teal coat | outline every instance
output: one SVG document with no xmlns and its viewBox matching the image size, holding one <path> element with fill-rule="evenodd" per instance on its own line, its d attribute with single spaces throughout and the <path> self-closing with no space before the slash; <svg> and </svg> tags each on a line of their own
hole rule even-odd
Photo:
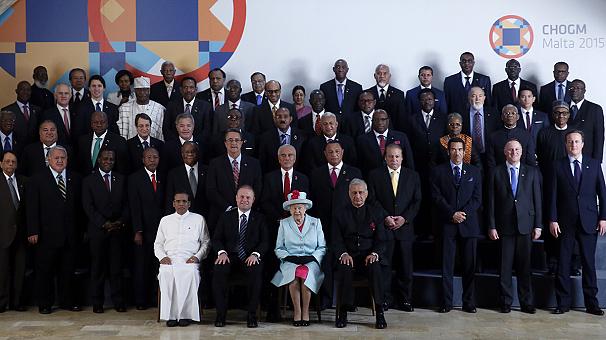
<svg viewBox="0 0 606 340">
<path fill-rule="evenodd" d="M 324 277 L 319 265 L 326 252 L 326 244 L 320 219 L 306 215 L 302 231 L 300 233 L 297 225 L 291 216 L 280 221 L 275 251 L 276 255 L 281 262 L 279 271 L 275 275 L 272 280 L 273 284 L 279 287 L 291 283 L 295 278 L 295 271 L 298 265 L 284 260 L 287 256 L 312 256 L 317 260 L 307 264 L 309 271 L 304 284 L 315 293 L 317 293 L 323 281 Z"/>
</svg>

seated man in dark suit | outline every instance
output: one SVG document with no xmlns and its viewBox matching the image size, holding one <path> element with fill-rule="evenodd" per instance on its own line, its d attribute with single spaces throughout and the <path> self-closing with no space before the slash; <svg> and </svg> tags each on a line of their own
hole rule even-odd
<svg viewBox="0 0 606 340">
<path fill-rule="evenodd" d="M 387 166 L 381 167 L 374 170 L 368 175 L 368 182 L 370 193 L 387 213 L 385 220 L 386 234 L 386 249 L 382 269 L 383 274 L 384 304 L 388 305 L 392 300 L 391 280 L 394 264 L 399 262 L 400 266 L 396 268 L 398 285 L 397 294 L 399 298 L 398 308 L 411 313 L 414 309 L 412 301 L 413 265 L 413 249 L 414 233 L 413 222 L 419 210 L 421 203 L 421 186 L 419 176 L 414 170 L 403 167 L 403 148 L 397 144 L 391 144 L 386 147 L 385 159 Z M 399 257 L 399 261 L 394 259 L 394 253 Z"/>
<path fill-rule="evenodd" d="M 33 84 L 31 87 L 32 91 L 32 95 L 31 100 L 32 104 L 38 106 L 42 111 L 42 112 L 54 106 L 55 100 L 52 92 L 47 89 L 48 83 L 48 74 L 47 70 L 44 66 L 40 65 L 34 68 L 33 73 Z"/>
<path fill-rule="evenodd" d="M 341 212 L 334 217 L 332 227 L 332 245 L 334 249 L 334 255 L 337 262 L 337 280 L 339 295 L 338 299 L 340 304 L 337 313 L 335 324 L 337 328 L 347 327 L 347 310 L 354 306 L 354 290 L 352 285 L 354 273 L 361 273 L 367 276 L 374 295 L 376 319 L 375 328 L 382 329 L 387 327 L 383 309 L 383 286 L 380 263 L 385 257 L 385 228 L 384 224 L 385 212 L 379 205 L 367 204 L 368 190 L 367 185 L 362 179 L 356 178 L 349 183 L 349 201 Z"/>
<path fill-rule="evenodd" d="M 345 116 L 359 110 L 357 104 L 358 96 L 362 91 L 362 86 L 358 83 L 346 77 L 349 70 L 347 62 L 343 59 L 339 59 L 334 63 L 333 70 L 336 77 L 321 84 L 320 88 L 326 96 L 326 109 L 328 112 L 332 112 L 341 116 Z"/>
<path fill-rule="evenodd" d="M 399 125 L 400 119 L 406 117 L 405 99 L 404 92 L 390 84 L 391 75 L 389 66 L 384 64 L 380 64 L 375 67 L 374 77 L 376 85 L 364 91 L 368 91 L 371 92 L 376 100 L 376 109 L 382 109 L 386 111 L 394 125 L 394 127 Z"/>
<path fill-rule="evenodd" d="M 160 220 L 164 215 L 165 208 L 164 204 L 165 194 L 165 177 L 157 170 L 161 155 L 154 147 L 149 147 L 142 151 L 142 167 L 128 177 L 128 194 L 131 222 L 134 234 L 133 261 L 133 282 L 135 295 L 134 299 L 137 310 L 145 310 L 150 304 L 151 296 L 155 296 L 155 280 L 157 276 L 159 263 L 154 254 L 153 246 Z"/>
<path fill-rule="evenodd" d="M 375 111 L 376 98 L 374 96 L 370 91 L 362 91 L 358 98 L 358 106 L 360 107 L 360 111 L 354 112 L 344 117 L 343 122 L 343 127 L 341 131 L 351 137 L 355 140 L 359 136 L 371 132 L 372 119 Z"/>
<path fill-rule="evenodd" d="M 247 280 L 248 304 L 247 328 L 254 328 L 258 327 L 256 311 L 259 304 L 262 284 L 263 265 L 261 261 L 264 257 L 269 244 L 264 216 L 257 212 L 250 210 L 255 200 L 255 194 L 251 186 L 245 185 L 238 189 L 236 199 L 237 206 L 222 214 L 216 227 L 212 240 L 213 249 L 217 254 L 217 258 L 214 263 L 213 276 L 213 290 L 215 301 L 217 306 L 216 327 L 224 327 L 228 305 L 227 297 L 228 279 L 232 273 L 237 272 L 243 273 Z"/>
<path fill-rule="evenodd" d="M 177 135 L 177 139 L 167 140 L 164 145 L 162 159 L 163 157 L 163 164 L 167 169 L 171 169 L 181 164 L 182 160 L 180 153 L 182 146 L 185 142 L 190 142 L 198 144 L 199 150 L 199 158 L 201 161 L 205 150 L 202 150 L 203 142 L 194 136 L 195 126 L 195 121 L 192 115 L 187 113 L 180 113 L 175 119 L 174 125 L 176 126 Z"/>
<path fill-rule="evenodd" d="M 286 107 L 277 110 L 274 116 L 274 123 L 275 127 L 265 132 L 260 136 L 258 144 L 259 148 L 258 154 L 262 169 L 265 173 L 279 168 L 278 160 L 275 156 L 278 149 L 281 145 L 291 145 L 296 149 L 297 153 L 301 153 L 305 140 L 305 136 L 303 132 L 291 125 L 292 121 L 292 116 Z"/>
<path fill-rule="evenodd" d="M 482 181 L 479 169 L 472 165 L 463 163 L 463 159 L 465 147 L 462 138 L 451 138 L 448 143 L 450 161 L 431 169 L 432 196 L 442 227 L 442 281 L 443 303 L 439 313 L 447 313 L 452 310 L 453 300 L 453 276 L 457 244 L 461 247 L 460 251 L 462 262 L 463 311 L 470 313 L 476 313 L 474 292 L 475 280 L 476 252 L 477 238 L 480 234 L 480 227 L 477 211 L 482 201 Z"/>
<path fill-rule="evenodd" d="M 273 127 L 273 117 L 279 108 L 284 107 L 288 109 L 293 118 L 293 125 L 296 126 L 297 119 L 296 110 L 293 104 L 280 99 L 281 93 L 281 84 L 275 80 L 270 80 L 265 85 L 265 92 L 267 96 L 267 101 L 265 101 L 259 106 L 254 109 L 254 120 L 252 126 L 252 131 L 256 136 Z"/>
<path fill-rule="evenodd" d="M 572 286 L 570 276 L 570 266 L 575 240 L 578 242 L 583 267 L 582 274 L 582 282 L 583 294 L 586 312 L 599 316 L 604 315 L 597 298 L 598 290 L 595 265 L 597 236 L 603 236 L 606 232 L 606 188 L 600 162 L 583 154 L 584 142 L 584 133 L 580 130 L 572 130 L 566 134 L 566 145 L 567 157 L 553 162 L 553 174 L 551 180 L 551 194 L 549 214 L 550 233 L 559 241 L 560 249 L 556 287 L 556 296 L 557 306 L 553 314 L 562 314 L 569 311 L 572 303 Z"/>
<path fill-rule="evenodd" d="M 208 102 L 211 106 L 213 112 L 221 105 L 225 103 L 226 99 L 224 85 L 226 77 L 226 73 L 222 69 L 218 68 L 213 68 L 215 69 L 210 70 L 208 74 L 209 83 L 210 87 L 207 89 L 196 94 L 196 98 Z"/>
<path fill-rule="evenodd" d="M 354 141 L 351 137 L 343 133 L 337 133 L 338 129 L 339 123 L 335 114 L 328 112 L 321 117 L 321 123 L 322 135 L 318 136 L 315 136 L 308 141 L 306 149 L 305 162 L 306 168 L 309 173 L 321 165 L 325 164 L 325 159 L 323 154 L 326 144 L 330 141 L 334 140 L 338 141 L 344 150 L 344 154 L 343 157 L 346 163 L 356 166 L 357 162 L 357 154 Z"/>
<path fill-rule="evenodd" d="M 123 173 L 128 173 L 129 166 L 127 145 L 125 139 L 118 134 L 107 130 L 108 126 L 107 115 L 101 111 L 92 112 L 90 124 L 92 131 L 80 137 L 78 141 L 78 168 L 80 173 L 85 174 L 89 174 L 93 171 L 97 164 L 97 159 L 101 149 L 109 149 L 115 151 L 115 167 L 118 172 Z"/>
<path fill-rule="evenodd" d="M 112 103 L 104 99 L 105 81 L 100 75 L 92 75 L 89 81 L 90 97 L 84 98 L 78 106 L 72 129 L 73 137 L 78 138 L 91 132 L 90 124 L 91 118 L 91 114 L 96 111 L 102 111 L 106 113 L 108 119 L 109 131 L 116 133 L 120 133 L 117 125 L 118 115 L 118 107 Z"/>
<path fill-rule="evenodd" d="M 521 128 L 522 126 L 531 134 L 536 145 L 538 135 L 542 128 L 548 127 L 550 124 L 550 120 L 547 114 L 538 110 L 533 107 L 536 99 L 536 90 L 534 90 L 521 86 L 518 92 L 518 104 L 519 120 L 518 124 Z"/>
<path fill-rule="evenodd" d="M 210 104 L 196 97 L 196 80 L 192 77 L 186 77 L 182 79 L 180 89 L 180 96 L 176 99 L 169 102 L 165 113 L 162 128 L 164 139 L 166 141 L 178 139 L 178 134 L 175 126 L 175 122 L 178 115 L 184 113 L 188 113 L 192 115 L 195 127 L 193 133 L 196 140 L 207 141 L 210 137 L 211 114 L 212 110 Z"/>
<path fill-rule="evenodd" d="M 150 136 L 152 120 L 148 115 L 144 113 L 136 114 L 135 123 L 137 131 L 137 136 L 127 140 L 127 147 L 130 164 L 129 169 L 132 174 L 143 167 L 142 157 L 145 149 L 151 147 L 162 153 L 164 142 Z"/>
<path fill-rule="evenodd" d="M 443 91 L 439 89 L 432 84 L 433 76 L 433 69 L 429 66 L 422 66 L 419 70 L 418 77 L 420 84 L 419 86 L 412 88 L 406 91 L 405 112 L 407 114 L 420 111 L 421 107 L 419 102 L 418 95 L 421 90 L 425 88 L 431 89 L 434 93 L 436 102 L 434 108 L 439 112 L 444 114 L 448 113 L 445 95 Z M 402 120 L 403 124 L 407 122 L 406 120 Z M 397 126 L 401 129 L 403 127 Z"/>
<path fill-rule="evenodd" d="M 11 151 L 17 155 L 19 158 L 23 149 L 25 145 L 24 138 L 17 135 L 14 131 L 16 114 L 11 111 L 0 111 L 0 139 L 1 143 L 0 150 L 0 158 L 4 151 Z"/>
<path fill-rule="evenodd" d="M 255 72 L 250 76 L 251 81 L 252 91 L 246 93 L 241 96 L 242 100 L 253 104 L 259 107 L 265 99 L 266 100 L 265 92 L 265 88 L 266 78 L 264 74 L 260 72 Z"/>
<path fill-rule="evenodd" d="M 176 72 L 174 64 L 170 61 L 164 61 L 161 66 L 160 72 L 163 78 L 162 80 L 151 85 L 150 90 L 150 99 L 160 104 L 165 107 L 168 107 L 169 102 L 174 101 L 179 101 L 181 98 L 180 84 L 176 82 L 174 77 Z"/>
<path fill-rule="evenodd" d="M 505 105 L 510 104 L 516 105 L 518 102 L 519 93 L 522 88 L 531 89 L 535 94 L 537 90 L 536 84 L 520 78 L 519 76 L 521 69 L 519 61 L 515 59 L 511 59 L 506 62 L 505 72 L 506 72 L 508 78 L 495 84 L 494 85 L 492 90 L 493 100 L 493 105 L 497 111 L 500 111 Z"/>
<path fill-rule="evenodd" d="M 503 123 L 502 127 L 490 134 L 486 151 L 487 159 L 487 164 L 490 170 L 498 165 L 505 163 L 505 155 L 502 151 L 506 143 L 512 139 L 516 139 L 522 146 L 522 162 L 530 166 L 537 166 L 536 161 L 535 146 L 532 137 L 522 126 L 518 126 L 518 112 L 516 107 L 511 104 L 507 104 L 502 110 L 501 118 Z"/>
<path fill-rule="evenodd" d="M 98 170 L 84 178 L 82 186 L 82 206 L 88 218 L 88 236 L 90 244 L 91 264 L 91 278 L 93 313 L 104 313 L 104 302 L 105 278 L 109 277 L 111 296 L 114 308 L 117 312 L 126 312 L 124 297 L 123 276 L 123 247 L 126 234 L 126 224 L 129 219 L 126 179 L 123 175 L 113 170 L 114 166 L 115 152 L 110 149 L 103 149 L 97 158 Z"/>
<path fill-rule="evenodd" d="M 257 150 L 256 136 L 251 132 L 239 127 L 247 124 L 243 121 L 246 119 L 241 110 L 237 109 L 230 109 L 227 114 L 227 128 L 219 133 L 213 134 L 207 154 L 207 159 L 213 160 L 212 159 L 225 154 L 227 152 L 224 137 L 227 130 L 234 129 L 239 130 L 243 138 L 242 153 L 252 157 L 256 154 Z"/>
<path fill-rule="evenodd" d="M 233 79 L 228 81 L 226 87 L 226 91 L 227 101 L 223 104 L 217 107 L 213 116 L 210 136 L 214 136 L 218 134 L 221 134 L 227 129 L 228 121 L 227 117 L 230 110 L 235 108 L 240 110 L 245 118 L 241 120 L 241 124 L 238 128 L 248 131 L 252 131 L 254 119 L 254 113 L 255 105 L 240 99 L 240 95 L 242 90 L 240 82 L 237 80 Z"/>
<path fill-rule="evenodd" d="M 491 89 L 491 81 L 489 77 L 474 71 L 475 60 L 474 55 L 470 52 L 465 52 L 461 54 L 459 64 L 462 71 L 447 77 L 444 82 L 444 91 L 447 103 L 448 112 L 463 112 L 466 106 L 468 95 L 472 87 L 478 87 L 482 89 L 486 97 L 486 105 L 490 107 L 492 102 Z"/>
<path fill-rule="evenodd" d="M 393 143 L 401 146 L 404 151 L 404 156 L 403 165 L 410 169 L 415 169 L 411 148 L 408 137 L 405 133 L 391 129 L 388 129 L 390 121 L 389 117 L 386 111 L 379 109 L 373 114 L 372 125 L 372 131 L 358 137 L 356 141 L 356 147 L 358 154 L 358 162 L 365 177 L 370 171 L 384 165 L 384 159 L 386 146 Z"/>
<path fill-rule="evenodd" d="M 597 160 L 602 163 L 605 135 L 603 110 L 601 106 L 586 99 L 585 96 L 586 87 L 584 82 L 579 79 L 575 79 L 570 84 L 569 92 L 571 97 L 570 106 L 570 123 L 580 130 L 584 132 L 584 153 L 592 158 Z"/>
<path fill-rule="evenodd" d="M 569 72 L 569 65 L 565 62 L 555 62 L 553 70 L 554 81 L 553 81 L 540 87 L 539 102 L 539 109 L 545 112 L 549 112 L 552 108 L 552 104 L 555 100 L 570 102 L 569 83 L 567 79 Z"/>
<path fill-rule="evenodd" d="M 18 83 L 15 91 L 17 95 L 16 102 L 2 108 L 1 111 L 11 111 L 16 114 L 15 121 L 15 131 L 18 135 L 23 137 L 25 143 L 31 143 L 38 140 L 38 129 L 39 119 L 42 112 L 40 107 L 37 106 L 30 102 L 32 91 L 31 85 L 26 81 L 22 81 Z"/>
<path fill-rule="evenodd" d="M 515 268 L 517 280 L 518 294 L 522 312 L 532 314 L 536 312 L 533 300 L 531 280 L 531 260 L 532 240 L 536 240 L 541 236 L 542 226 L 542 218 L 541 175 L 536 168 L 521 163 L 522 145 L 516 140 L 510 140 L 505 144 L 506 165 L 500 165 L 493 169 L 488 184 L 488 194 L 487 203 L 489 236 L 491 240 L 500 240 L 501 252 L 500 269 L 501 313 L 510 313 L 513 300 L 512 281 L 512 269 Z"/>
</svg>

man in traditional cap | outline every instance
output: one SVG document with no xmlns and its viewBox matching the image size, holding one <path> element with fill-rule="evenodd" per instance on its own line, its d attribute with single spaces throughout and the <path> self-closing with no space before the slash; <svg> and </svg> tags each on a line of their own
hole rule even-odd
<svg viewBox="0 0 606 340">
<path fill-rule="evenodd" d="M 160 104 L 149 99 L 150 93 L 150 79 L 146 77 L 137 77 L 134 81 L 136 100 L 124 104 L 120 106 L 118 124 L 120 135 L 126 139 L 129 139 L 137 135 L 135 119 L 136 115 L 141 113 L 145 113 L 152 119 L 151 132 L 151 136 L 160 140 L 163 140 L 162 126 L 164 117 L 165 107 Z"/>
</svg>

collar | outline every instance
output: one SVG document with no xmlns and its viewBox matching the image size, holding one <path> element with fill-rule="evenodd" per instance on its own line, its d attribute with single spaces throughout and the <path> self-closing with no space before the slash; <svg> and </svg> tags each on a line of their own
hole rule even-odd
<svg viewBox="0 0 606 340">
<path fill-rule="evenodd" d="M 100 103 L 100 107 L 103 108 L 104 100 L 105 99 L 101 98 L 98 100 L 96 100 L 91 97 L 91 100 L 93 104 L 93 106 L 96 106 L 97 103 Z"/>
<path fill-rule="evenodd" d="M 291 136 L 291 127 L 289 126 L 286 132 L 282 132 L 279 128 L 277 129 L 279 136 L 285 135 L 290 136 Z"/>
<path fill-rule="evenodd" d="M 54 179 L 56 180 L 59 173 L 57 172 L 49 166 L 48 168 L 49 168 L 52 174 Z M 64 169 L 61 173 L 62 176 L 65 182 L 66 179 L 66 170 Z"/>
<path fill-rule="evenodd" d="M 57 146 L 57 143 L 56 142 L 52 144 L 49 146 L 48 146 L 42 142 L 41 141 L 42 147 L 43 149 L 48 148 L 46 147 L 51 148 Z"/>
<path fill-rule="evenodd" d="M 391 169 L 388 165 L 387 167 L 389 175 L 390 174 L 395 171 L 396 172 L 399 174 L 401 171 L 401 166 L 394 170 L 395 169 Z"/>
<path fill-rule="evenodd" d="M 106 174 L 110 176 L 111 179 L 111 171 L 106 173 L 107 172 L 105 172 L 100 169 L 99 170 L 99 174 L 100 172 L 102 179 Z"/>
<path fill-rule="evenodd" d="M 389 88 L 389 84 L 387 84 L 382 88 L 377 84 L 377 86 L 376 84 L 377 92 L 380 96 L 381 90 L 382 89 L 383 89 L 386 94 Z"/>
<path fill-rule="evenodd" d="M 563 128 L 559 128 L 555 123 L 554 126 L 556 130 L 563 131 L 567 129 L 568 127 L 567 123 Z"/>
<path fill-rule="evenodd" d="M 5 175 L 3 176 L 6 178 L 7 182 L 9 178 L 13 178 L 14 181 L 16 181 L 16 176 L 14 172 L 12 176 L 7 175 L 5 172 L 1 172 Z"/>
<path fill-rule="evenodd" d="M 186 142 L 194 142 L 193 134 L 192 136 L 189 140 L 185 140 L 180 136 L 178 137 L 181 144 L 182 145 Z"/>
<path fill-rule="evenodd" d="M 152 172 L 150 171 L 145 167 L 143 167 L 149 178 L 150 177 L 152 176 L 150 175 L 156 174 L 157 170 L 156 172 Z"/>
<path fill-rule="evenodd" d="M 211 93 L 214 94 L 216 93 L 214 92 L 217 92 L 221 94 L 223 97 L 224 93 L 224 88 L 222 88 L 218 91 L 216 91 L 212 90 L 212 87 L 211 89 Z"/>
<path fill-rule="evenodd" d="M 67 110 L 68 114 L 70 112 L 69 107 L 69 105 L 65 107 L 60 106 L 62 105 L 56 104 L 56 106 L 58 109 L 60 114 L 63 114 L 63 112 L 62 112 L 64 109 Z"/>
<path fill-rule="evenodd" d="M 430 84 L 430 85 L 426 87 L 421 84 L 420 83 L 420 87 L 421 91 L 423 89 L 427 89 L 425 88 L 430 89 L 432 88 L 432 84 Z"/>
<path fill-rule="evenodd" d="M 344 82 L 339 82 L 335 77 L 334 80 L 336 85 L 334 86 L 339 86 L 337 85 L 342 84 L 344 88 L 345 88 L 347 80 L 349 79 L 346 78 L 342 81 Z"/>
<path fill-rule="evenodd" d="M 75 100 L 75 97 L 76 93 L 80 93 L 80 99 L 83 99 L 84 95 L 84 86 L 83 88 L 79 90 L 74 90 L 76 89 L 72 88 L 72 98 L 73 96 Z"/>
<path fill-rule="evenodd" d="M 268 103 L 270 107 L 270 109 L 274 107 L 275 105 L 278 109 L 281 108 L 280 103 L 281 105 L 281 99 L 278 99 L 278 100 L 275 104 L 273 103 L 268 100 Z"/>
<path fill-rule="evenodd" d="M 521 83 L 521 81 L 522 81 L 520 77 L 516 78 L 518 79 L 512 81 L 511 79 L 507 78 L 508 83 L 510 88 L 511 88 L 511 83 L 515 81 L 516 85 L 517 86 L 519 87 Z"/>
<path fill-rule="evenodd" d="M 168 83 L 164 80 L 163 79 L 164 84 L 167 88 L 170 87 L 174 87 L 174 83 L 175 81 L 173 77 L 173 81 L 172 79 L 171 83 Z"/>
<path fill-rule="evenodd" d="M 324 109 L 320 112 L 314 112 L 312 109 L 312 113 L 314 116 L 319 114 L 321 118 L 325 112 L 325 109 Z"/>
<path fill-rule="evenodd" d="M 464 74 L 463 71 L 460 71 L 462 81 L 464 82 L 466 81 L 466 77 L 471 77 L 469 78 L 470 84 L 473 83 L 475 72 L 473 71 L 468 75 Z"/>
<path fill-rule="evenodd" d="M 7 135 L 6 135 L 2 132 L 0 130 L 0 134 L 1 142 L 4 143 L 5 138 L 8 137 L 12 144 L 13 139 L 12 134 L 13 136 L 13 132 L 12 132 Z"/>
<path fill-rule="evenodd" d="M 245 215 L 247 220 L 249 220 L 249 218 L 251 210 L 249 208 L 249 210 L 245 212 L 243 211 L 239 208 L 237 209 L 238 211 L 238 219 L 240 219 L 243 213 Z"/>
<path fill-rule="evenodd" d="M 189 102 L 187 102 L 184 98 L 183 101 L 184 109 L 188 103 L 189 104 L 190 104 L 191 107 L 193 107 L 193 104 L 195 100 L 195 95 L 194 98 Z"/>
<path fill-rule="evenodd" d="M 387 128 L 384 133 L 381 134 L 374 130 L 372 130 L 375 135 L 376 139 L 380 138 L 378 137 L 380 136 L 384 136 L 386 140 L 387 138 L 387 136 L 389 131 Z"/>
<path fill-rule="evenodd" d="M 337 171 L 340 171 L 341 170 L 344 164 L 342 160 L 340 163 L 335 166 L 335 169 L 336 167 Z M 328 167 L 329 171 L 332 171 L 333 167 L 330 163 L 328 163 Z"/>
<path fill-rule="evenodd" d="M 198 163 L 194 164 L 193 166 L 189 166 L 189 165 L 184 163 L 184 165 L 188 174 L 189 174 L 191 168 L 195 169 L 194 170 L 194 173 L 198 174 Z"/>
<path fill-rule="evenodd" d="M 328 137 L 325 135 L 322 136 L 324 137 L 326 142 L 328 143 L 329 140 L 337 140 L 338 133 L 334 133 L 336 134 L 332 137 Z"/>
<path fill-rule="evenodd" d="M 228 100 L 230 110 L 232 108 L 234 104 L 239 108 L 240 106 L 241 100 L 239 99 L 235 102 L 233 102 Z"/>
<path fill-rule="evenodd" d="M 107 134 L 108 130 L 106 129 L 104 133 L 102 135 L 98 136 L 93 132 L 93 136 L 92 137 L 94 141 L 97 138 L 102 138 L 100 139 L 104 140 Z"/>
<path fill-rule="evenodd" d="M 578 160 L 580 164 L 582 164 L 583 156 L 581 153 L 578 157 L 579 158 L 575 158 L 570 155 L 567 155 L 569 162 L 569 163 L 573 163 L 576 160 Z"/>
<path fill-rule="evenodd" d="M 509 169 L 513 168 L 517 171 L 521 170 L 520 169 L 520 164 L 521 166 L 520 162 L 516 164 L 511 164 L 507 161 L 506 160 L 506 165 L 508 170 L 510 171 Z"/>
<path fill-rule="evenodd" d="M 179 215 L 176 211 L 174 214 L 177 218 L 181 220 L 187 218 L 190 213 L 188 209 L 183 215 Z"/>
<path fill-rule="evenodd" d="M 23 103 L 18 100 L 16 100 L 17 103 L 20 108 L 23 109 L 23 106 L 28 106 L 28 108 L 29 110 L 31 105 L 28 103 Z"/>
<path fill-rule="evenodd" d="M 292 182 L 292 177 L 294 172 L 294 168 L 292 168 L 289 170 L 288 171 L 283 169 L 284 168 L 280 168 L 282 177 L 283 179 L 285 175 L 285 173 L 289 172 L 287 173 L 289 173 L 289 177 L 291 180 Z"/>
<path fill-rule="evenodd" d="M 458 166 L 462 174 L 463 162 L 460 163 L 462 164 L 455 164 L 451 161 L 453 160 L 449 160 L 450 166 L 452 171 L 454 171 L 454 167 L 457 166 Z"/>
<path fill-rule="evenodd" d="M 432 115 L 434 114 L 434 110 L 433 109 L 429 112 L 426 112 L 422 110 L 421 111 L 424 117 L 428 115 Z"/>
<path fill-rule="evenodd" d="M 372 119 L 373 115 L 375 111 L 374 109 L 369 113 L 365 113 L 364 111 L 360 111 L 362 115 L 362 117 L 367 116 L 369 116 L 372 122 Z"/>
<path fill-rule="evenodd" d="M 137 136 L 141 144 L 146 141 L 147 141 L 149 145 L 150 144 L 151 147 L 151 140 L 150 136 L 146 136 L 148 137 L 145 139 L 144 139 L 139 135 L 137 133 Z"/>
<path fill-rule="evenodd" d="M 231 166 L 231 164 L 232 164 L 234 160 L 236 160 L 240 166 L 241 163 L 242 153 L 240 153 L 235 159 L 231 157 L 229 154 L 227 155 Z"/>
<path fill-rule="evenodd" d="M 578 110 L 580 110 L 581 107 L 585 100 L 584 98 L 577 103 L 574 103 L 571 99 L 570 106 L 573 107 L 571 106 L 576 105 Z"/>
</svg>

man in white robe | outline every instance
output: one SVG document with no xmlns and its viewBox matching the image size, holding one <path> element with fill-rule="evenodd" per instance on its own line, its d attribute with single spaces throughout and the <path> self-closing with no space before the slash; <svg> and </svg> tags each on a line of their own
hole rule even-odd
<svg viewBox="0 0 606 340">
<path fill-rule="evenodd" d="M 128 140 L 137 135 L 135 119 L 137 114 L 142 113 L 146 113 L 152 120 L 150 135 L 153 137 L 163 141 L 164 140 L 162 130 L 164 117 L 165 107 L 158 103 L 149 99 L 150 93 L 150 79 L 146 77 L 136 77 L 134 81 L 135 100 L 125 103 L 119 107 L 119 117 L 117 123 L 121 136 Z"/>
<path fill-rule="evenodd" d="M 189 212 L 191 202 L 187 193 L 176 193 L 172 202 L 176 212 L 161 219 L 154 245 L 154 253 L 161 263 L 158 276 L 161 297 L 160 308 L 160 318 L 166 321 L 167 327 L 188 326 L 192 320 L 199 322 L 200 316 L 197 292 L 200 281 L 199 266 L 200 261 L 206 257 L 209 250 L 210 242 L 209 232 L 204 219 L 201 215 Z"/>
</svg>

